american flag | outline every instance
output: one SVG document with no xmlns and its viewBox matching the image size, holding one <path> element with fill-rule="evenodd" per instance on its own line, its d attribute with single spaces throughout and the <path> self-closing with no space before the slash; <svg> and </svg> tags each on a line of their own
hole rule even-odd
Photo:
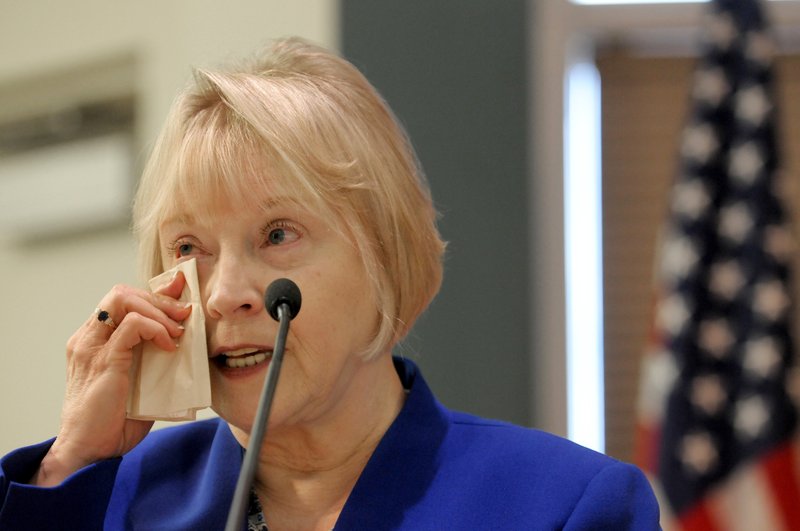
<svg viewBox="0 0 800 531">
<path fill-rule="evenodd" d="M 653 331 L 644 362 L 639 408 L 637 462 L 648 474 L 661 501 L 663 529 L 700 530 L 800 530 L 800 495 L 795 436 L 797 424 L 797 380 L 790 328 L 791 309 L 789 274 L 793 241 L 779 196 L 776 109 L 773 100 L 773 46 L 762 9 L 757 0 L 714 0 L 707 18 L 702 53 L 695 70 L 691 94 L 690 114 L 682 136 L 680 168 L 672 189 L 667 220 L 663 228 Z"/>
</svg>

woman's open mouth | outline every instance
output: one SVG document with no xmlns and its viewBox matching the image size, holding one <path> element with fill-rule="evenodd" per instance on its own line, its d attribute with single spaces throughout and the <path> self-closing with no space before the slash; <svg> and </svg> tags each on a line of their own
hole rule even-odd
<svg viewBox="0 0 800 531">
<path fill-rule="evenodd" d="M 216 357 L 216 363 L 229 368 L 242 368 L 255 366 L 271 358 L 273 352 L 249 348 L 245 348 L 223 353 Z"/>
</svg>

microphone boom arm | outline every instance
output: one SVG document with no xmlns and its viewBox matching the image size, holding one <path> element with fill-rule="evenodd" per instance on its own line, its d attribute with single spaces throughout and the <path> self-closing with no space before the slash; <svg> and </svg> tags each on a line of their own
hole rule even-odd
<svg viewBox="0 0 800 531">
<path fill-rule="evenodd" d="M 284 302 L 277 306 L 279 327 L 270 363 L 260 398 L 258 407 L 250 435 L 250 439 L 245 453 L 244 460 L 238 479 L 233 499 L 226 524 L 225 531 L 239 531 L 243 529 L 245 515 L 248 507 L 250 490 L 255 473 L 261 445 L 267 429 L 267 423 L 280 371 L 284 353 L 286 337 L 288 333 L 289 323 L 292 318 L 291 311 L 289 304 Z"/>
</svg>

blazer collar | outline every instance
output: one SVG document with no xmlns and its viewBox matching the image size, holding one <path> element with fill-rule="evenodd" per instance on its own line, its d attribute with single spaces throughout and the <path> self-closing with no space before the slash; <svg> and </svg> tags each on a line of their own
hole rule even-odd
<svg viewBox="0 0 800 531">
<path fill-rule="evenodd" d="M 406 511 L 423 498 L 438 469 L 439 450 L 448 430 L 448 413 L 437 401 L 414 363 L 409 360 L 395 357 L 394 364 L 404 388 L 408 390 L 408 396 L 401 411 L 384 436 L 361 474 L 342 511 L 334 529 L 396 529 L 401 527 Z"/>
</svg>

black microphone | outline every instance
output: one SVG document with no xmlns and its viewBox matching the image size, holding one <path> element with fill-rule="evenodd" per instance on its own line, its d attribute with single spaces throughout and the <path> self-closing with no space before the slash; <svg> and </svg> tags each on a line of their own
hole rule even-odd
<svg viewBox="0 0 800 531">
<path fill-rule="evenodd" d="M 272 318 L 279 322 L 279 326 L 271 359 L 251 431 L 250 438 L 227 519 L 225 531 L 241 531 L 243 527 L 260 448 L 265 434 L 270 410 L 282 362 L 290 320 L 297 316 L 301 306 L 301 293 L 296 284 L 288 279 L 282 278 L 274 281 L 268 286 L 264 298 L 265 307 Z"/>
<path fill-rule="evenodd" d="M 270 284 L 267 289 L 264 298 L 265 306 L 274 320 L 280 321 L 278 310 L 280 306 L 285 305 L 288 307 L 290 321 L 299 313 L 302 301 L 300 291 L 297 285 L 293 281 L 283 278 L 275 281 Z"/>
</svg>

